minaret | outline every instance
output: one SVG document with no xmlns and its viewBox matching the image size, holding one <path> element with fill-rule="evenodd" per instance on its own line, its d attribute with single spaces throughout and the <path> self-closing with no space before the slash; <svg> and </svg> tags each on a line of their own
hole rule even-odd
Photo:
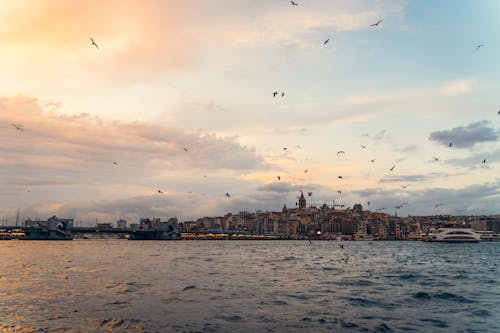
<svg viewBox="0 0 500 333">
<path fill-rule="evenodd" d="M 285 203 L 282 209 L 282 212 L 285 213 L 287 212 L 287 208 Z"/>
<path fill-rule="evenodd" d="M 302 209 L 306 207 L 306 200 L 302 192 L 301 195 L 299 199 L 299 209 Z"/>
</svg>

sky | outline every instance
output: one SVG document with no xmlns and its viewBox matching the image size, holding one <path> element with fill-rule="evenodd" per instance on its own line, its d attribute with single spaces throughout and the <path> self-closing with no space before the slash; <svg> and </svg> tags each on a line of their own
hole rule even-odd
<svg viewBox="0 0 500 333">
<path fill-rule="evenodd" d="M 0 217 L 12 223 L 19 209 L 21 218 L 73 217 L 80 225 L 125 219 L 134 224 L 141 217 L 192 219 L 204 216 L 221 216 L 228 212 L 280 210 L 284 204 L 293 209 L 301 190 L 305 193 L 308 205 L 362 204 L 365 209 L 383 211 L 401 216 L 446 214 L 469 215 L 500 213 L 500 31 L 499 1 L 449 1 L 349 0 L 343 1 L 297 0 L 297 7 L 284 0 L 262 1 L 231 0 L 183 1 L 108 1 L 23 0 L 0 2 Z"/>
</svg>

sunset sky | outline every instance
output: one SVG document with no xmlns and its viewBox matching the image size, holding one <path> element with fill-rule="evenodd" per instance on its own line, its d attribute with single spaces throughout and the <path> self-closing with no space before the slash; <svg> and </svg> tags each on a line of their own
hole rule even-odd
<svg viewBox="0 0 500 333">
<path fill-rule="evenodd" d="M 241 211 L 280 210 L 283 204 L 294 208 L 299 190 L 314 192 L 306 198 L 309 205 L 361 203 L 365 208 L 395 214 L 395 206 L 407 202 L 398 212 L 399 216 L 441 214 L 499 214 L 500 210 L 500 10 L 500 1 L 427 1 L 297 0 L 298 7 L 285 0 L 129 1 L 99 1 L 34 0 L 28 1 L 0 1 L 0 218 L 13 221 L 19 207 L 22 218 L 46 218 L 53 215 L 85 222 L 125 220 L 134 223 L 140 217 L 177 217 L 182 220 Z M 99 48 L 90 44 L 93 37 Z"/>
</svg>

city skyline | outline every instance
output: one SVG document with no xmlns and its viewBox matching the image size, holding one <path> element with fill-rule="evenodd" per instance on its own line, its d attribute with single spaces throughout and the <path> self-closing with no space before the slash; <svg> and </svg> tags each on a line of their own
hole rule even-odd
<svg viewBox="0 0 500 333">
<path fill-rule="evenodd" d="M 70 2 L 57 1 L 0 3 L 0 39 L 2 43 L 0 92 L 0 216 L 14 218 L 19 207 L 24 217 L 45 217 L 55 215 L 83 220 L 136 220 L 145 216 L 186 219 L 241 211 L 278 210 L 285 204 L 292 209 L 302 189 L 310 205 L 361 203 L 366 209 L 389 208 L 408 202 L 398 212 L 399 216 L 444 214 L 465 215 L 498 214 L 500 194 L 500 114 L 498 53 L 500 24 L 496 18 L 500 3 L 487 0 L 479 4 L 463 1 L 433 3 L 412 1 L 296 1 L 297 7 L 288 1 L 262 2 L 234 1 L 181 2 L 167 1 L 138 2 Z"/>
</svg>

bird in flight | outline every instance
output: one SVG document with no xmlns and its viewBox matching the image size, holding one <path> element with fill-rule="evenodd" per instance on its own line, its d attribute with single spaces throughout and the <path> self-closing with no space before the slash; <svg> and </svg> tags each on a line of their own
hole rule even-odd
<svg viewBox="0 0 500 333">
<path fill-rule="evenodd" d="M 486 159 L 483 159 L 482 163 L 485 164 L 486 164 Z"/>
<path fill-rule="evenodd" d="M 296 2 L 292 1 L 290 1 L 291 5 L 294 6 L 298 6 L 298 4 Z"/>
<path fill-rule="evenodd" d="M 278 181 L 280 181 L 281 177 L 280 179 L 280 176 L 277 176 Z"/>
<path fill-rule="evenodd" d="M 308 169 L 306 169 L 305 168 L 304 173 L 307 173 L 308 171 Z"/>
<path fill-rule="evenodd" d="M 482 47 L 485 45 L 481 44 L 476 46 L 476 51 L 477 51 Z"/>
<path fill-rule="evenodd" d="M 500 117 L 500 109 L 497 113 L 497 115 L 499 115 Z"/>
<path fill-rule="evenodd" d="M 327 44 L 330 40 L 329 38 L 327 39 L 323 42 L 323 45 Z"/>
<path fill-rule="evenodd" d="M 394 165 L 388 170 L 393 171 L 396 165 Z"/>
<path fill-rule="evenodd" d="M 433 156 L 434 161 L 437 161 L 435 162 L 439 161 L 439 157 L 435 157 Z"/>
<path fill-rule="evenodd" d="M 402 188 L 405 189 L 410 185 L 408 184 L 406 185 L 401 185 Z"/>
<path fill-rule="evenodd" d="M 338 176 L 339 179 L 343 179 L 343 177 L 342 176 Z"/>
<path fill-rule="evenodd" d="M 114 161 L 113 160 L 113 165 L 118 165 L 118 162 Z"/>
<path fill-rule="evenodd" d="M 312 192 L 307 192 L 308 194 L 308 196 L 312 196 Z"/>
<path fill-rule="evenodd" d="M 288 149 L 287 147 L 284 147 L 282 148 L 284 151 Z"/>
<path fill-rule="evenodd" d="M 226 192 L 226 195 L 229 199 L 230 195 L 230 194 Z"/>
<path fill-rule="evenodd" d="M 361 148 L 365 149 L 366 147 L 366 145 L 361 145 Z"/>
<path fill-rule="evenodd" d="M 183 147 L 184 151 L 188 152 L 188 150 L 185 146 L 184 149 Z"/>
<path fill-rule="evenodd" d="M 372 163 L 374 163 L 376 159 L 372 159 L 371 162 Z"/>
<path fill-rule="evenodd" d="M 367 201 L 367 205 L 369 206 L 371 202 L 369 201 Z"/>
<path fill-rule="evenodd" d="M 448 147 L 452 147 L 453 143 L 451 141 L 448 145 Z"/>
<path fill-rule="evenodd" d="M 163 194 L 164 192 L 162 190 L 158 189 L 157 190 L 158 194 Z"/>
<path fill-rule="evenodd" d="M 444 206 L 444 204 L 440 203 L 438 205 L 437 203 L 434 207 L 436 208 L 440 206 Z"/>
<path fill-rule="evenodd" d="M 89 37 L 91 42 L 91 45 L 95 46 L 98 50 L 99 48 L 97 44 L 93 39 L 94 38 Z"/>
<path fill-rule="evenodd" d="M 273 97 L 277 97 L 275 96 L 279 93 L 276 91 L 274 92 L 273 93 Z"/>
<path fill-rule="evenodd" d="M 369 25 L 373 27 L 374 26 L 378 26 L 382 21 L 382 19 L 378 20 L 376 23 Z"/>
<path fill-rule="evenodd" d="M 285 92 L 282 92 L 281 97 L 284 97 L 285 96 Z"/>
<path fill-rule="evenodd" d="M 341 150 L 342 151 L 338 151 L 337 153 L 337 157 L 339 154 L 343 154 L 341 153 L 345 154 L 345 152 Z"/>
<path fill-rule="evenodd" d="M 23 131 L 24 131 L 23 126 L 23 125 L 19 123 L 15 124 L 17 123 L 15 123 L 11 124 L 11 125 L 18 130 Z"/>
<path fill-rule="evenodd" d="M 337 193 L 340 194 L 343 192 L 339 190 L 338 189 Z"/>
<path fill-rule="evenodd" d="M 301 149 L 303 148 L 299 145 L 297 145 L 296 148 Z M 499 113 L 500 115 L 500 112 Z"/>
</svg>

